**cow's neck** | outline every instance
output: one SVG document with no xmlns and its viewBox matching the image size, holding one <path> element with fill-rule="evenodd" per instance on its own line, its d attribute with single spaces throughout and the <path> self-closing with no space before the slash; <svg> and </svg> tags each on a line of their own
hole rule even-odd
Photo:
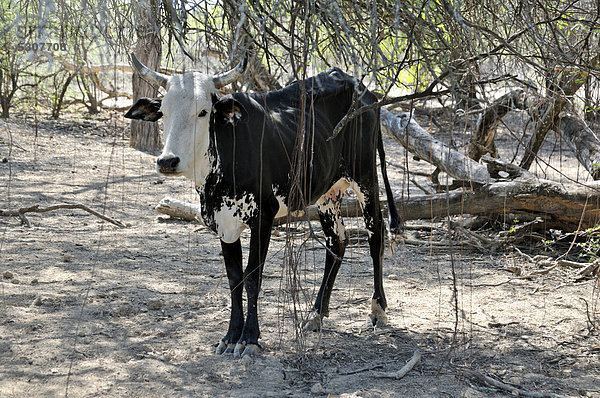
<svg viewBox="0 0 600 398">
<path fill-rule="evenodd" d="M 195 186 L 197 190 L 203 189 L 206 185 L 208 176 L 219 171 L 219 163 L 216 151 L 210 140 L 208 134 L 206 137 L 206 141 L 197 145 L 194 168 L 194 178 Z"/>
</svg>

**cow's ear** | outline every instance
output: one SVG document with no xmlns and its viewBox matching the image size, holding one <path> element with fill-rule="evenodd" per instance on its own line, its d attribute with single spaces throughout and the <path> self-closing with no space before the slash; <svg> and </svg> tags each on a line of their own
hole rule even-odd
<svg viewBox="0 0 600 398">
<path fill-rule="evenodd" d="M 244 122 L 247 120 L 248 116 L 247 112 L 243 105 L 230 95 L 227 95 L 218 99 L 213 98 L 213 111 L 216 119 L 222 123 L 231 123 L 235 125 L 240 122 Z"/>
<path fill-rule="evenodd" d="M 163 115 L 160 109 L 162 100 L 157 98 L 155 99 L 144 97 L 138 100 L 129 110 L 124 117 L 127 118 L 148 121 L 154 122 L 160 119 Z"/>
</svg>

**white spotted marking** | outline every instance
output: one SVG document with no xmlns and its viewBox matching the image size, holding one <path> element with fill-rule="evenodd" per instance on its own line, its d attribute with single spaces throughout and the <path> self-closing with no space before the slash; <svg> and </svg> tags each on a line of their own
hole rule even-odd
<svg viewBox="0 0 600 398">
<path fill-rule="evenodd" d="M 349 181 L 344 178 L 342 178 L 335 183 L 334 183 L 332 187 L 323 195 L 326 199 L 337 201 L 341 199 L 349 186 L 351 185 Z"/>
<path fill-rule="evenodd" d="M 278 201 L 279 207 L 278 212 L 274 218 L 283 217 L 289 214 L 294 217 L 299 217 L 303 216 L 305 212 L 302 210 L 297 210 L 289 212 L 288 206 L 285 203 L 286 198 L 283 195 L 279 194 L 279 188 L 273 184 L 272 189 L 276 199 Z"/>
<path fill-rule="evenodd" d="M 364 213 L 365 205 L 365 193 L 361 190 L 359 186 L 355 181 L 350 181 L 350 185 L 352 189 L 355 193 L 357 197 L 361 209 Z M 367 233 L 369 238 L 371 237 L 373 233 L 369 227 L 369 225 L 367 225 Z"/>
<path fill-rule="evenodd" d="M 216 227 L 216 231 L 220 239 L 227 243 L 232 243 L 238 240 L 242 231 L 248 227 L 247 223 L 252 216 L 259 210 L 253 194 L 247 194 L 238 199 L 234 199 L 225 197 L 219 209 L 215 211 L 214 216 Z"/>
<path fill-rule="evenodd" d="M 365 204 L 365 195 L 361 190 L 357 183 L 354 181 L 350 181 L 350 186 L 357 196 L 358 201 L 362 210 L 364 210 Z"/>
<path fill-rule="evenodd" d="M 339 211 L 341 201 L 345 192 L 350 185 L 349 181 L 343 178 L 332 185 L 330 189 L 317 200 L 316 204 L 320 213 L 326 215 L 333 223 L 332 227 L 333 231 L 340 241 L 344 241 L 346 236 L 345 229 L 342 218 Z M 331 244 L 331 238 L 327 236 L 327 243 Z"/>
<path fill-rule="evenodd" d="M 284 197 L 280 195 L 277 195 L 275 196 L 277 200 L 279 205 L 279 209 L 275 217 L 277 218 L 280 217 L 286 216 L 288 213 L 288 208 L 285 204 L 284 199 Z"/>
</svg>

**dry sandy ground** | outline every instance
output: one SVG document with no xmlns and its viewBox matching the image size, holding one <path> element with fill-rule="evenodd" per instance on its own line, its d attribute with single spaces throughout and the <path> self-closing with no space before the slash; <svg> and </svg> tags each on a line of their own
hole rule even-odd
<svg viewBox="0 0 600 398">
<path fill-rule="evenodd" d="M 0 397 L 48 396 L 96 397 L 225 396 L 463 397 L 494 397 L 508 395 L 468 375 L 465 367 L 534 393 L 554 393 L 566 396 L 600 396 L 600 338 L 590 330 L 585 303 L 592 310 L 598 301 L 594 279 L 575 283 L 570 270 L 558 269 L 530 280 L 514 279 L 505 267 L 517 265 L 527 272 L 537 267 L 512 250 L 482 254 L 458 243 L 451 249 L 434 246 L 400 246 L 385 255 L 384 273 L 389 306 L 389 326 L 375 329 L 366 327 L 371 284 L 371 266 L 364 239 L 349 249 L 332 298 L 332 310 L 322 332 L 299 335 L 294 320 L 305 315 L 315 295 L 325 252 L 314 240 L 306 239 L 307 227 L 298 223 L 291 231 L 279 230 L 270 249 L 260 301 L 263 349 L 257 358 L 239 360 L 213 354 L 215 346 L 227 329 L 229 296 L 218 239 L 198 224 L 164 219 L 152 209 L 165 194 L 195 202 L 196 194 L 185 180 L 167 180 L 154 172 L 154 157 L 128 148 L 121 118 L 84 120 L 60 121 L 12 119 L 0 122 L 0 168 L 0 209 L 79 202 L 128 224 L 121 229 L 77 209 L 27 216 L 33 226 L 24 227 L 16 217 L 0 219 Z M 398 371 L 417 349 L 422 353 L 422 362 L 400 380 L 375 377 L 377 372 Z M 390 161 L 402 164 L 403 152 L 395 143 L 387 142 Z M 422 240 L 435 242 L 445 233 L 441 231 L 415 230 Z M 290 246 L 299 260 L 296 275 L 289 270 Z M 396 190 L 401 190 L 403 176 L 392 168 Z M 455 312 L 453 291 L 456 284 L 458 308 Z M 350 229 L 361 225 L 349 219 Z"/>
</svg>

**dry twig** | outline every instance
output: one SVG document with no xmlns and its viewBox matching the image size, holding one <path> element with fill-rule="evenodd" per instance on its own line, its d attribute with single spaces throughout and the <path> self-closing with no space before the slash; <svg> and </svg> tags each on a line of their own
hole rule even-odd
<svg viewBox="0 0 600 398">
<path fill-rule="evenodd" d="M 376 364 L 376 365 L 365 367 L 349 371 L 338 373 L 341 375 L 351 375 L 361 373 L 366 371 L 370 371 L 376 369 L 381 368 L 384 366 L 381 364 Z"/>
<path fill-rule="evenodd" d="M 24 224 L 30 228 L 31 224 L 24 214 L 29 213 L 44 213 L 60 209 L 78 209 L 83 210 L 103 220 L 111 223 L 122 228 L 127 227 L 119 221 L 104 215 L 82 204 L 58 204 L 42 208 L 37 205 L 20 208 L 17 210 L 10 211 L 6 210 L 0 210 L 0 216 L 5 217 L 19 217 Z"/>
<path fill-rule="evenodd" d="M 511 394 L 518 396 L 537 398 L 559 398 L 564 396 L 558 394 L 541 392 L 533 392 L 521 389 L 505 383 L 501 381 L 470 369 L 463 368 L 462 370 L 468 378 L 472 378 L 496 388 L 507 391 Z"/>
</svg>

